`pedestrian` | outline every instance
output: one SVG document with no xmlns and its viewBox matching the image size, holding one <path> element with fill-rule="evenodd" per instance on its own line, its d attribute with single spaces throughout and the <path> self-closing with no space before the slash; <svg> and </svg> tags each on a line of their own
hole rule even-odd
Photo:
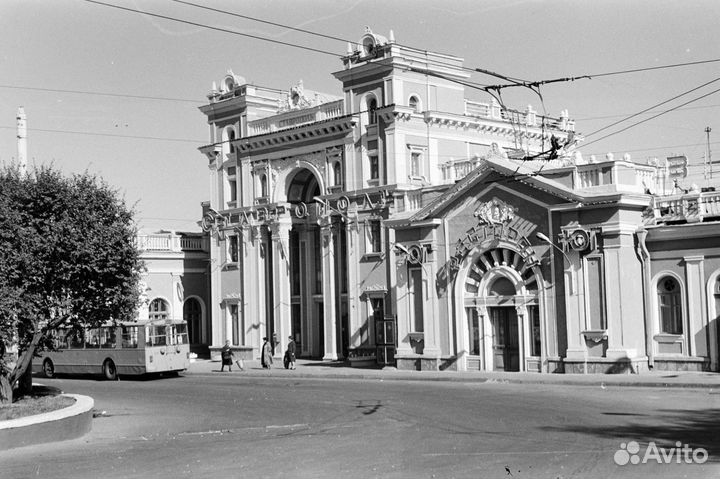
<svg viewBox="0 0 720 479">
<path fill-rule="evenodd" d="M 271 347 L 268 341 L 268 337 L 263 337 L 264 342 L 262 346 L 261 363 L 263 368 L 267 369 L 271 369 L 273 361 Z"/>
<path fill-rule="evenodd" d="M 286 353 L 287 357 L 288 365 L 286 368 L 293 370 L 295 369 L 296 355 L 295 357 L 296 351 L 296 346 L 292 335 L 288 338 L 289 340 Z"/>
<path fill-rule="evenodd" d="M 226 340 L 225 344 L 221 350 L 221 372 L 223 372 L 225 366 L 229 366 L 228 367 L 229 372 L 232 372 L 232 368 L 233 360 L 234 355 L 230 345 L 230 341 Z"/>
</svg>

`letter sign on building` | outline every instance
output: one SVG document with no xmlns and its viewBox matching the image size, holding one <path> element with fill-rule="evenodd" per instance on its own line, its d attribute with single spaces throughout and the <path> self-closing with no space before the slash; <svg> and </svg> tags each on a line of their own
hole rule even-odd
<svg viewBox="0 0 720 479">
<path fill-rule="evenodd" d="M 683 178 L 687 177 L 688 170 L 687 168 L 688 162 L 687 157 L 683 155 L 683 156 L 668 157 L 666 160 L 667 169 L 669 178 Z"/>
</svg>

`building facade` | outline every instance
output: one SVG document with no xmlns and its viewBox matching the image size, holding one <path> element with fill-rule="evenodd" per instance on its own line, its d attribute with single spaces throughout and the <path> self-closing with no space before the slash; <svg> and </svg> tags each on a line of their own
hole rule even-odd
<svg viewBox="0 0 720 479">
<path fill-rule="evenodd" d="M 258 357 L 263 336 L 272 339 L 278 357 L 292 335 L 300 356 L 362 364 L 393 365 L 403 369 L 491 370 L 557 372 L 644 371 L 647 367 L 717 369 L 716 289 L 717 278 L 711 221 L 693 226 L 694 249 L 685 238 L 686 199 L 651 195 L 663 179 L 661 166 L 636 164 L 625 158 L 584 159 L 574 146 L 579 138 L 566 112 L 554 119 L 528 109 L 509 110 L 494 100 L 479 102 L 464 97 L 469 74 L 458 57 L 412 49 L 367 30 L 356 46 L 349 46 L 340 71 L 332 73 L 342 86 L 337 96 L 307 90 L 300 81 L 286 91 L 254 86 L 230 71 L 208 96 L 209 103 L 200 108 L 210 126 L 210 144 L 201 148 L 210 169 L 211 197 L 203 212 L 202 227 L 210 233 L 209 343 L 215 352 L 227 340 Z"/>
<path fill-rule="evenodd" d="M 139 313 L 139 320 L 185 319 L 188 324 L 188 336 L 191 352 L 207 356 L 211 342 L 211 311 L 209 307 L 209 239 L 207 234 L 200 233 L 165 231 L 150 233 L 141 233 L 136 237 L 146 269 L 143 275 L 141 285 L 144 301 Z"/>
</svg>

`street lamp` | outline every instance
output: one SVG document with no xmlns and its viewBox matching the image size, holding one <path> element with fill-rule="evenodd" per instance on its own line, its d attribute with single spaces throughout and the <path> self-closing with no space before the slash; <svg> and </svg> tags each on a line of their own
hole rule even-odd
<svg viewBox="0 0 720 479">
<path fill-rule="evenodd" d="M 565 258 L 568 262 L 569 263 L 571 263 L 570 259 L 564 251 L 564 250 L 559 247 L 554 243 L 550 240 L 551 239 L 541 232 L 537 232 L 536 237 L 543 242 L 548 244 L 556 249 L 562 253 Z"/>
</svg>

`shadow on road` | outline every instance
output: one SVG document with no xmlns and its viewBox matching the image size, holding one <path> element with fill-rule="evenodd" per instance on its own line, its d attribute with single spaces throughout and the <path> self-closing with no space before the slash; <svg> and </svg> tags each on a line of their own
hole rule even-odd
<svg viewBox="0 0 720 479">
<path fill-rule="evenodd" d="M 641 444 L 647 444 L 652 441 L 657 447 L 672 448 L 677 447 L 676 443 L 688 444 L 691 449 L 704 448 L 708 453 L 708 462 L 720 462 L 720 437 L 718 431 L 720 408 L 698 411 L 676 410 L 662 410 L 656 415 L 631 414 L 618 412 L 603 412 L 604 415 L 617 416 L 623 417 L 628 421 L 620 425 L 606 426 L 571 425 L 563 426 L 551 426 L 543 429 L 550 431 L 573 432 L 587 434 L 607 438 L 617 438 L 619 444 L 635 441 Z M 653 424 L 643 423 L 644 418 L 652 418 Z M 638 417 L 638 422 L 632 421 L 631 416 Z"/>
</svg>

